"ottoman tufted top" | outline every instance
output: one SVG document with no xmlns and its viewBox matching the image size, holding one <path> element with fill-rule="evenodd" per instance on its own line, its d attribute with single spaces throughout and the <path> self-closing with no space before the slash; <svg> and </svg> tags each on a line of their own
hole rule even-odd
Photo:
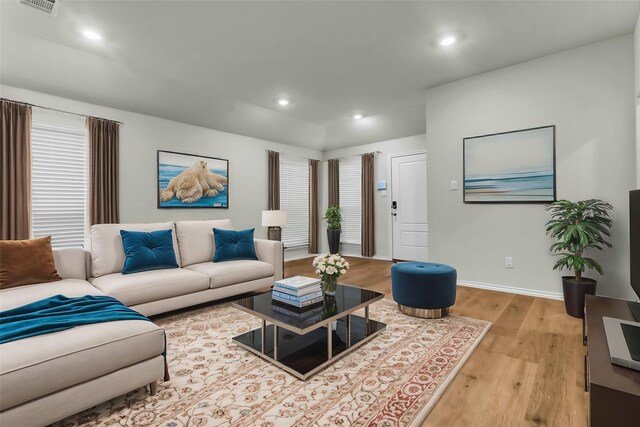
<svg viewBox="0 0 640 427">
<path fill-rule="evenodd" d="M 436 263 L 414 262 L 401 262 L 403 263 L 393 264 L 392 269 L 399 272 L 420 275 L 429 275 L 450 274 L 456 271 L 453 267 L 443 264 Z"/>
</svg>

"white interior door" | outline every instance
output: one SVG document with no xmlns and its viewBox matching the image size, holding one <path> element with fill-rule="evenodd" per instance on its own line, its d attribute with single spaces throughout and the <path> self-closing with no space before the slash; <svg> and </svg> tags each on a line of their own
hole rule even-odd
<svg viewBox="0 0 640 427">
<path fill-rule="evenodd" d="M 392 226 L 392 257 L 397 260 L 410 261 L 428 261 L 427 188 L 427 156 L 425 152 L 421 154 L 405 155 L 391 158 L 391 204 Z"/>
</svg>

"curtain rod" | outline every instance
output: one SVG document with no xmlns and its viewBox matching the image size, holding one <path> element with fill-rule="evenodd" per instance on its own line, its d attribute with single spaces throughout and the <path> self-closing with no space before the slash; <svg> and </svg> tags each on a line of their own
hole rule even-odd
<svg viewBox="0 0 640 427">
<path fill-rule="evenodd" d="M 42 109 L 54 111 L 83 117 L 88 118 L 90 117 L 95 119 L 109 121 L 117 123 L 122 125 L 125 124 L 119 121 L 107 119 L 78 113 L 72 112 L 54 108 L 37 105 L 25 102 L 13 100 L 5 98 L 0 98 L 1 101 L 13 102 L 14 103 Z"/>
<path fill-rule="evenodd" d="M 320 159 L 316 159 L 310 158 L 303 156 L 299 156 L 281 152 L 275 151 L 276 150 L 265 149 L 266 152 L 274 152 L 282 155 L 300 158 L 301 159 L 312 160 L 323 161 Z"/>
<path fill-rule="evenodd" d="M 351 156 L 347 156 L 335 158 L 324 160 L 313 159 L 302 156 L 291 156 L 311 160 L 325 161 L 339 159 L 344 159 L 346 158 L 360 156 L 364 154 L 382 154 L 382 152 L 380 151 L 372 151 L 374 152 L 369 152 L 357 154 L 355 154 Z M 287 153 L 278 152 L 273 150 L 267 149 L 264 150 L 267 152 L 277 152 L 278 154 L 282 154 L 287 155 Z"/>
<path fill-rule="evenodd" d="M 371 152 L 367 152 L 358 154 L 356 154 L 349 156 L 338 157 L 330 159 L 327 160 L 337 160 L 344 159 L 352 157 L 361 156 L 365 154 L 372 154 L 376 155 L 378 154 L 382 154 L 382 152 L 380 151 L 375 151 Z"/>
</svg>

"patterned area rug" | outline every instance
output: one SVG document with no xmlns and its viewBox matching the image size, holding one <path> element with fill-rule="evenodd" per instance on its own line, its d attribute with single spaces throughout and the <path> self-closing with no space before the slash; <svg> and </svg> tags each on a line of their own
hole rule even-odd
<svg viewBox="0 0 640 427">
<path fill-rule="evenodd" d="M 388 324 L 385 332 L 306 381 L 300 380 L 234 344 L 230 338 L 260 326 L 259 320 L 226 304 L 207 307 L 153 319 L 167 331 L 171 381 L 158 384 L 158 393 L 151 398 L 142 388 L 71 417 L 57 424 L 61 426 L 163 426 L 167 427 L 200 426 L 266 427 L 305 426 L 419 426 L 490 327 L 489 322 L 456 316 L 435 320 L 418 319 L 401 314 L 394 302 L 383 300 L 371 306 L 371 318 Z"/>
</svg>

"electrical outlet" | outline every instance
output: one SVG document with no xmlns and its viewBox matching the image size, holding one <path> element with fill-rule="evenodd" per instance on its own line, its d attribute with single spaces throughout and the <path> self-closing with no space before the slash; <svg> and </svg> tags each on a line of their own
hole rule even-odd
<svg viewBox="0 0 640 427">
<path fill-rule="evenodd" d="M 450 183 L 450 189 L 453 190 L 457 190 L 458 188 L 458 184 L 457 180 L 452 180 Z"/>
<path fill-rule="evenodd" d="M 513 268 L 513 257 L 505 257 L 505 268 Z"/>
</svg>

